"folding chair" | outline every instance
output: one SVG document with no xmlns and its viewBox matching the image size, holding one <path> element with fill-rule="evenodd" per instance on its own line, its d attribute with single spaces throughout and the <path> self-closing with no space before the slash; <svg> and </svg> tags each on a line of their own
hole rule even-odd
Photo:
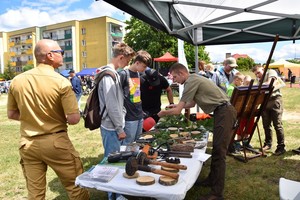
<svg viewBox="0 0 300 200">
<path fill-rule="evenodd" d="M 295 181 L 287 179 L 281 177 L 279 180 L 279 190 L 280 200 L 300 200 L 300 182 Z"/>
</svg>

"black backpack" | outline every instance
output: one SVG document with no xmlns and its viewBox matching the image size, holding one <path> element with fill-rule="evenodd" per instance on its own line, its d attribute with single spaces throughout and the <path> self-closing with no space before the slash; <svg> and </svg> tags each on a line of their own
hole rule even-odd
<svg viewBox="0 0 300 200">
<path fill-rule="evenodd" d="M 84 120 L 84 124 L 85 128 L 90 128 L 88 129 L 93 130 L 99 128 L 101 125 L 102 116 L 103 116 L 106 106 L 103 107 L 103 110 L 100 110 L 100 104 L 98 94 L 98 90 L 99 84 L 103 77 L 106 76 L 111 76 L 114 81 L 116 82 L 116 77 L 113 71 L 109 70 L 105 70 L 105 68 L 102 68 L 102 72 L 101 70 L 97 75 L 96 73 L 95 81 L 95 85 L 88 97 L 86 103 L 84 110 L 82 115 Z"/>
</svg>

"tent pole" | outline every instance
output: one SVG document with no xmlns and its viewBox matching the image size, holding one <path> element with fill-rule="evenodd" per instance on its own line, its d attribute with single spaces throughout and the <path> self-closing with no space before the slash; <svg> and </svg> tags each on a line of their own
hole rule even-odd
<svg viewBox="0 0 300 200">
<path fill-rule="evenodd" d="M 198 68 L 198 45 L 195 45 L 195 73 L 199 74 L 198 73 L 199 69 Z M 197 43 L 196 39 L 197 41 L 196 29 L 193 29 L 194 35 L 194 42 L 192 43 L 197 44 L 196 41 Z M 199 106 L 197 106 L 196 111 L 199 112 L 200 108 L 199 110 Z"/>
</svg>

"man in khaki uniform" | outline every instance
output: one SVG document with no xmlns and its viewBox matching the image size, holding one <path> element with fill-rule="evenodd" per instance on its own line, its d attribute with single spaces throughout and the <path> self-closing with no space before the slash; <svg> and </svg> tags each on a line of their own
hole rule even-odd
<svg viewBox="0 0 300 200">
<path fill-rule="evenodd" d="M 271 80 L 274 79 L 274 88 L 265 108 L 262 113 L 262 121 L 265 134 L 265 140 L 263 148 L 264 151 L 270 150 L 272 146 L 273 139 L 272 128 L 272 123 L 276 132 L 277 142 L 277 147 L 274 153 L 274 155 L 278 156 L 284 154 L 286 151 L 285 147 L 284 134 L 284 130 L 282 121 L 283 109 L 283 105 L 282 94 L 279 88 L 276 83 L 282 82 L 277 79 L 281 79 L 280 78 L 275 70 L 269 69 L 266 73 L 264 80 L 262 80 L 265 68 L 261 66 L 253 66 L 252 71 L 258 79 L 260 81 L 264 84 L 270 84 Z"/>
<path fill-rule="evenodd" d="M 8 118 L 20 121 L 20 129 L 21 137 L 19 151 L 21 158 L 20 162 L 26 181 L 28 192 L 28 199 L 40 200 L 45 199 L 46 187 L 46 177 L 47 167 L 50 166 L 55 172 L 68 193 L 69 199 L 75 200 L 82 200 L 89 199 L 89 193 L 84 189 L 74 185 L 76 177 L 82 173 L 83 169 L 79 154 L 74 148 L 68 136 L 67 131 L 68 124 L 72 125 L 77 124 L 80 120 L 80 116 L 77 102 L 69 80 L 68 80 L 53 70 L 59 67 L 63 64 L 63 52 L 56 41 L 44 39 L 39 41 L 36 45 L 34 52 L 38 65 L 37 67 L 21 74 L 17 76 L 12 80 L 8 95 L 7 112 Z"/>
</svg>

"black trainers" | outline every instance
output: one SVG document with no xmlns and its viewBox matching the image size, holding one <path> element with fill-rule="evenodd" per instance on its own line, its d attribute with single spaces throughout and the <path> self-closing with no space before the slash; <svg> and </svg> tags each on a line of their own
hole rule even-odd
<svg viewBox="0 0 300 200">
<path fill-rule="evenodd" d="M 240 150 L 238 150 L 235 148 L 235 144 L 233 143 L 230 145 L 229 145 L 227 153 L 227 155 L 237 154 L 241 154 Z"/>
<path fill-rule="evenodd" d="M 297 149 L 293 149 L 292 151 L 297 154 L 300 154 L 300 147 Z"/>
<path fill-rule="evenodd" d="M 249 145 L 251 144 L 247 142 L 249 141 L 245 141 L 245 143 L 243 140 L 243 146 L 247 147 L 245 148 L 249 148 L 253 149 L 253 146 L 251 145 Z"/>
<path fill-rule="evenodd" d="M 274 151 L 274 155 L 278 156 L 283 154 L 287 151 L 283 148 L 277 148 L 275 152 Z"/>
</svg>

